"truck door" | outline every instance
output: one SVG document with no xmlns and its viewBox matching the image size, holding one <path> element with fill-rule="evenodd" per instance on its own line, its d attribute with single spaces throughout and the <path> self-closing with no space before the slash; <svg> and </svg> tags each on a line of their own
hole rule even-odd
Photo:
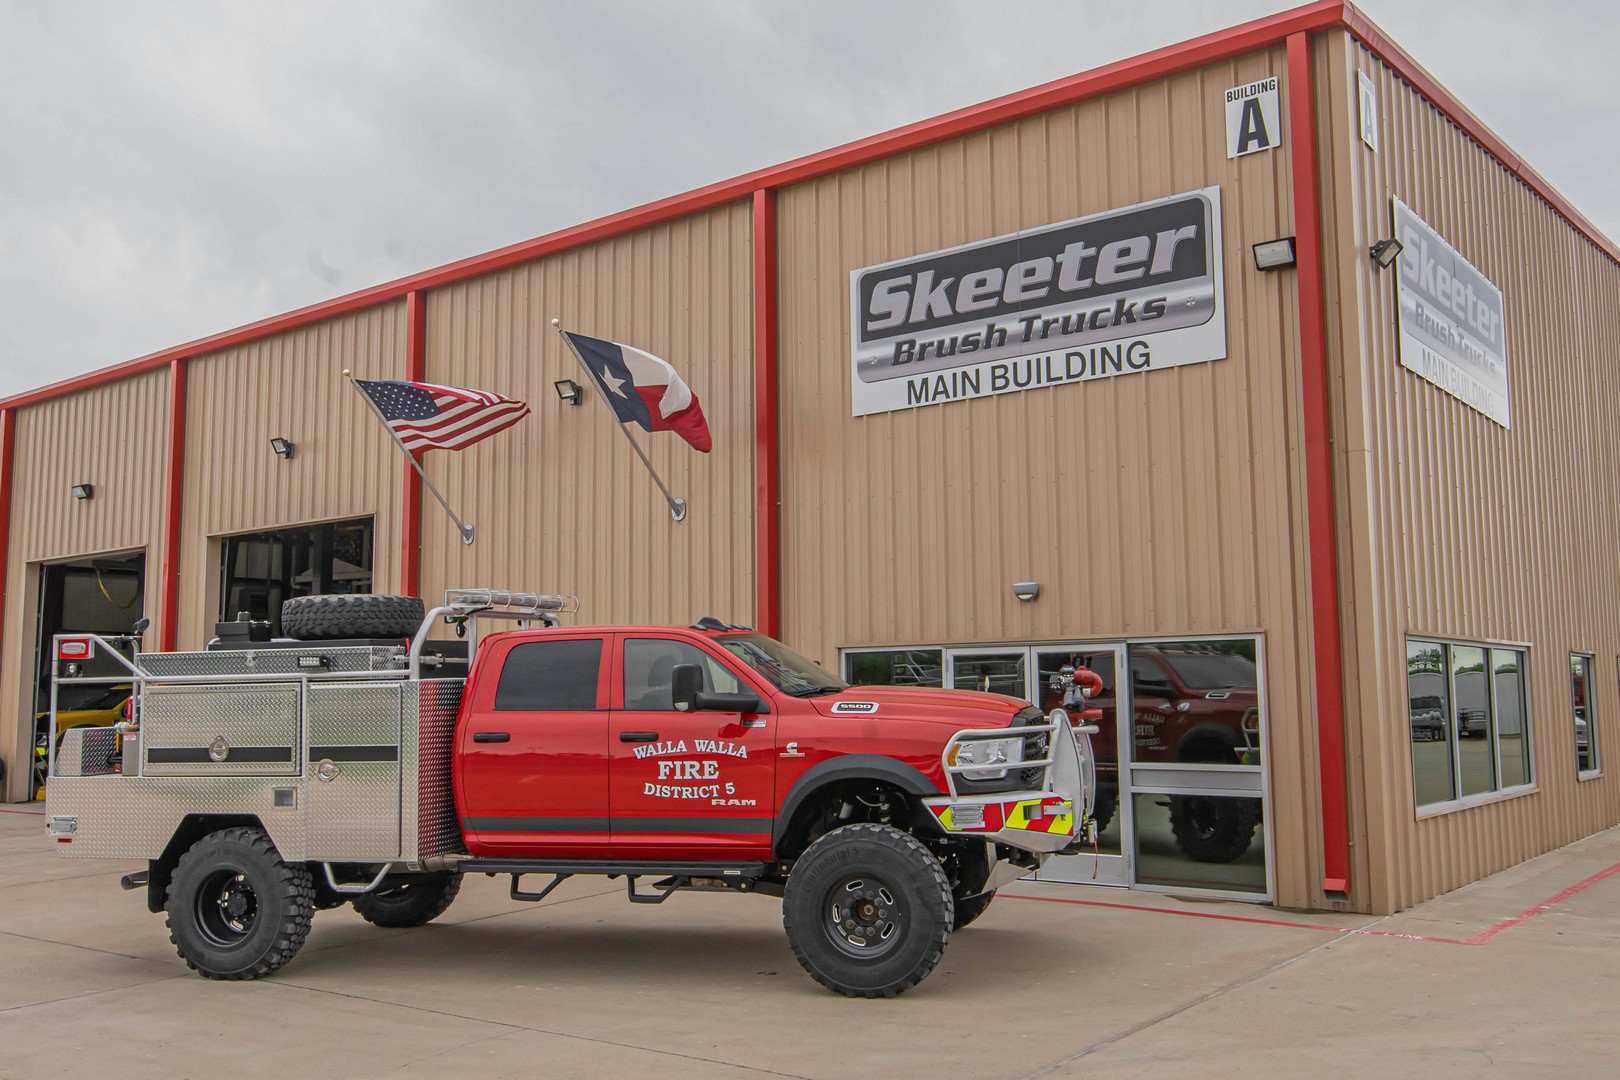
<svg viewBox="0 0 1620 1080">
<path fill-rule="evenodd" d="M 584 634 L 547 634 L 541 638 L 494 640 L 486 647 L 491 651 L 468 690 L 473 695 L 457 733 L 456 792 L 463 830 L 472 853 L 521 857 L 566 857 L 598 855 L 609 841 L 607 636 Z"/>
<path fill-rule="evenodd" d="M 704 858 L 769 859 L 775 782 L 775 715 L 702 710 L 678 713 L 673 706 L 671 675 L 675 664 L 696 664 L 704 671 L 704 690 L 719 692 L 751 691 L 769 700 L 763 690 L 721 658 L 687 641 L 627 634 L 619 639 L 611 730 L 611 813 L 615 858 Z"/>
</svg>

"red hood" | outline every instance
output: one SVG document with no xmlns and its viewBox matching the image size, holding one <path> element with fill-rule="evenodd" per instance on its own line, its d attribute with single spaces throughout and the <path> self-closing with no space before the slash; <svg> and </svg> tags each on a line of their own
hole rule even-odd
<svg viewBox="0 0 1620 1080">
<path fill-rule="evenodd" d="M 876 717 L 947 719 L 959 726 L 1006 727 L 1012 716 L 1028 704 L 1025 700 L 1004 695 L 962 690 L 883 686 L 856 686 L 837 694 L 809 699 L 818 713 L 829 716 L 869 715 Z M 859 711 L 849 706 L 865 702 L 877 706 L 872 711 Z"/>
</svg>

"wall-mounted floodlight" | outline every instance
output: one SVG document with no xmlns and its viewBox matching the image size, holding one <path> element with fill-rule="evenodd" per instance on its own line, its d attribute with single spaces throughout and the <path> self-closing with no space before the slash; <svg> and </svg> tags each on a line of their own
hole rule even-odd
<svg viewBox="0 0 1620 1080">
<path fill-rule="evenodd" d="M 72 496 L 77 500 L 89 500 L 93 498 L 94 492 L 94 486 L 88 483 L 74 484 L 71 489 Z"/>
<path fill-rule="evenodd" d="M 277 436 L 269 440 L 275 454 L 285 460 L 290 460 L 294 457 L 295 449 L 295 444 L 283 437 Z"/>
<path fill-rule="evenodd" d="M 1400 255 L 1403 249 L 1403 245 L 1398 239 L 1392 238 L 1380 239 L 1368 249 L 1370 257 L 1380 269 L 1388 269 Z"/>
<path fill-rule="evenodd" d="M 1253 256 L 1256 269 L 1262 271 L 1284 268 L 1296 265 L 1295 237 L 1290 236 L 1253 245 Z"/>
<path fill-rule="evenodd" d="M 1037 582 L 1017 582 L 1012 585 L 1013 594 L 1021 602 L 1032 602 L 1037 598 L 1041 590 L 1041 584 Z"/>
<path fill-rule="evenodd" d="M 581 386 L 570 378 L 554 381 L 554 386 L 561 401 L 569 405 L 576 406 L 581 405 L 583 395 Z"/>
</svg>

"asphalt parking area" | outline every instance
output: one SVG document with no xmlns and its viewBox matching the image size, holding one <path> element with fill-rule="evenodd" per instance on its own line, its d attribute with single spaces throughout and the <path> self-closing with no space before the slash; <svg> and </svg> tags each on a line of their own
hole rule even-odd
<svg viewBox="0 0 1620 1080">
<path fill-rule="evenodd" d="M 307 947 L 277 976 L 249 984 L 212 983 L 190 974 L 169 945 L 162 921 L 116 881 L 139 864 L 59 859 L 45 841 L 40 816 L 19 807 L 0 812 L 0 1077 L 129 1076 L 603 1076 L 650 1069 L 661 1076 L 962 1077 L 1225 1075 L 1297 1076 L 1308 1067 L 1369 1075 L 1613 1075 L 1612 1003 L 1620 998 L 1620 829 L 1610 831 L 1389 919 L 1280 913 L 1272 909 L 1022 881 L 1004 892 L 979 923 L 955 936 L 941 966 L 917 989 L 890 1002 L 851 1001 L 824 991 L 799 969 L 782 934 L 779 904 L 770 898 L 682 893 L 656 908 L 625 903 L 622 883 L 575 879 L 538 905 L 511 902 L 504 879 L 473 878 L 442 920 L 420 930 L 377 930 L 347 909 L 319 913 Z"/>
</svg>

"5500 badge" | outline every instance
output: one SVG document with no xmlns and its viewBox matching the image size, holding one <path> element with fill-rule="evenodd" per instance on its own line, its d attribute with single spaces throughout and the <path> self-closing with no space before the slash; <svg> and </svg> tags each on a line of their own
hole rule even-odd
<svg viewBox="0 0 1620 1080">
<path fill-rule="evenodd" d="M 851 274 L 852 412 L 857 416 L 1224 358 L 1226 354 L 1220 190 L 1210 188 L 855 271 Z"/>
</svg>

